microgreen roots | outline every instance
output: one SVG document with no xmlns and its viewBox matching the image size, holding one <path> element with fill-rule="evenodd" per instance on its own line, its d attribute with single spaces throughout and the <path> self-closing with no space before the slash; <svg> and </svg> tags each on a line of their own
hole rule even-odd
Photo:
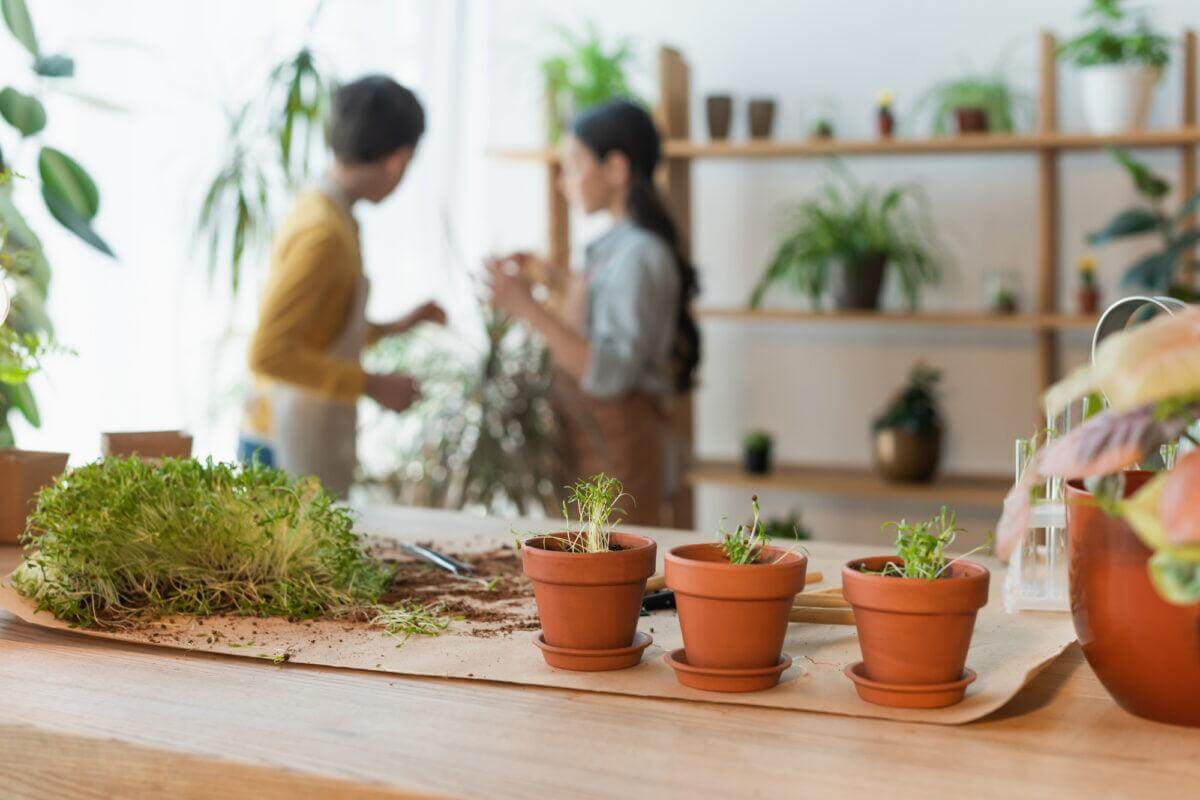
<svg viewBox="0 0 1200 800">
<path fill-rule="evenodd" d="M 208 461 L 165 459 L 155 466 L 136 459 L 110 458 L 70 471 L 41 493 L 29 525 L 38 535 L 25 534 L 26 557 L 12 578 L 17 591 L 60 619 L 81 626 L 128 627 L 166 614 L 278 616 L 296 619 L 330 615 L 376 605 L 391 576 L 391 570 L 365 551 L 347 510 L 337 505 L 314 479 L 292 483 L 283 472 L 263 467 L 244 468 Z"/>
<path fill-rule="evenodd" d="M 749 525 L 739 524 L 733 532 L 726 532 L 723 527 L 719 528 L 719 545 L 730 563 L 742 565 L 756 563 L 769 541 L 764 528 L 760 521 L 761 511 L 757 495 L 752 497 L 753 520 Z"/>
</svg>

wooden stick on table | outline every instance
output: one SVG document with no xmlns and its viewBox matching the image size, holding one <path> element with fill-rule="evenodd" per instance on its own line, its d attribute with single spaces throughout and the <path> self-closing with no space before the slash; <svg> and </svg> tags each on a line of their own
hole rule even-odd
<svg viewBox="0 0 1200 800">
<path fill-rule="evenodd" d="M 645 591 L 646 593 L 660 591 L 666 588 L 665 579 L 665 575 L 655 575 L 647 580 Z M 814 571 L 806 574 L 805 582 L 806 586 L 810 584 L 818 583 L 823 580 L 823 574 L 819 571 Z"/>
</svg>

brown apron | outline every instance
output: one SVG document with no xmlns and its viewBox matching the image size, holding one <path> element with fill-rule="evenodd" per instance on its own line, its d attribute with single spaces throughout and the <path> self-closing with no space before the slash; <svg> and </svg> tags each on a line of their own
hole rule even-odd
<svg viewBox="0 0 1200 800">
<path fill-rule="evenodd" d="M 622 502 L 625 522 L 637 525 L 661 525 L 665 489 L 668 418 L 656 399 L 648 394 L 634 391 L 615 398 L 599 398 L 584 392 L 570 375 L 560 371 L 555 374 L 554 397 L 563 428 L 568 475 L 572 478 L 585 478 L 602 472 L 620 481 L 629 498 Z M 582 279 L 569 289 L 563 315 L 567 322 L 582 331 L 583 305 L 579 301 Z"/>
</svg>

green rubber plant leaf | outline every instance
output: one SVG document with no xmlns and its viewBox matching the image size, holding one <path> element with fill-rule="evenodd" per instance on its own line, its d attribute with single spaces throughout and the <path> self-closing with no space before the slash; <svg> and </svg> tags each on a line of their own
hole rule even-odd
<svg viewBox="0 0 1200 800">
<path fill-rule="evenodd" d="M 30 424 L 36 428 L 41 426 L 40 414 L 33 394 L 27 383 L 0 383 L 0 389 L 7 397 L 12 407 L 17 408 Z"/>
<path fill-rule="evenodd" d="M 25 48 L 32 55 L 36 58 L 40 55 L 36 34 L 27 8 L 23 0 L 0 0 L 0 11 L 7 26 L 14 36 Z"/>
<path fill-rule="evenodd" d="M 56 78 L 74 77 L 75 63 L 72 58 L 63 54 L 53 54 L 46 56 L 41 56 L 36 59 L 33 68 L 35 73 L 43 77 Z"/>
<path fill-rule="evenodd" d="M 1141 234 L 1156 230 L 1162 221 L 1160 215 L 1150 208 L 1136 207 L 1121 212 L 1111 219 L 1105 227 L 1097 231 L 1092 232 L 1087 235 L 1087 240 L 1090 244 L 1095 246 L 1114 239 Z"/>
<path fill-rule="evenodd" d="M 42 191 L 45 203 L 52 216 L 71 232 L 98 251 L 115 259 L 115 254 L 109 246 L 94 230 L 89 219 L 79 214 L 73 205 L 62 196 L 56 193 L 43 184 Z"/>
<path fill-rule="evenodd" d="M 67 155 L 53 148 L 43 147 L 39 156 L 38 167 L 42 185 L 43 198 L 53 217 L 65 227 L 97 250 L 114 258 L 114 253 L 104 240 L 92 229 L 91 222 L 99 210 L 99 192 L 93 180 L 81 166 Z"/>
<path fill-rule="evenodd" d="M 0 91 L 0 116 L 26 138 L 39 132 L 45 127 L 47 118 L 44 106 L 36 97 L 26 95 L 11 87 L 6 87 Z"/>
<path fill-rule="evenodd" d="M 1148 167 L 1135 159 L 1122 149 L 1109 147 L 1109 151 L 1130 176 L 1138 192 L 1155 200 L 1162 199 L 1170 190 L 1170 184 L 1163 178 L 1155 173 Z"/>
</svg>

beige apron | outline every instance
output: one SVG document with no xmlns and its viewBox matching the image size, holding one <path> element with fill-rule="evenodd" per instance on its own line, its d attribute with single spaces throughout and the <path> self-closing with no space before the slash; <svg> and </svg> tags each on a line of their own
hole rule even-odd
<svg viewBox="0 0 1200 800">
<path fill-rule="evenodd" d="M 568 474 L 572 477 L 589 477 L 601 471 L 618 479 L 633 500 L 622 504 L 627 523 L 639 525 L 661 525 L 666 467 L 668 418 L 655 398 L 643 392 L 631 392 L 616 398 L 598 398 L 583 391 L 572 377 L 561 371 L 555 375 L 554 396 L 563 428 L 567 459 Z M 584 280 L 576 279 L 568 289 L 562 315 L 566 322 L 582 332 L 586 306 L 579 294 L 585 290 Z"/>
<path fill-rule="evenodd" d="M 356 464 L 357 409 L 355 403 L 341 403 L 328 400 L 298 387 L 277 383 L 270 388 L 272 428 L 270 438 L 276 465 L 295 477 L 315 475 L 329 492 L 342 499 L 347 498 Z M 327 352 L 337 358 L 358 362 L 366 340 L 367 326 L 365 312 L 369 288 L 369 280 L 365 276 L 360 278 L 350 305 L 345 326 Z"/>
</svg>

